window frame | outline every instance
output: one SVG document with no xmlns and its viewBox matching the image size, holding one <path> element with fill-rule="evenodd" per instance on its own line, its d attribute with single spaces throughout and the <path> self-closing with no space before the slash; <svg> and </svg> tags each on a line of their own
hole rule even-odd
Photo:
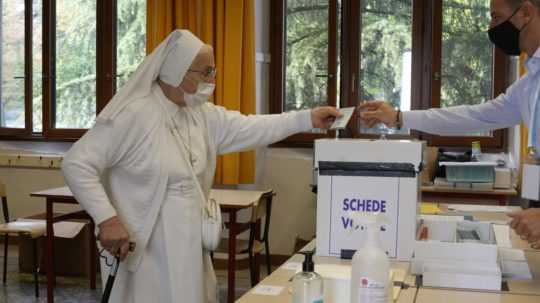
<svg viewBox="0 0 540 303">
<path fill-rule="evenodd" d="M 430 68 L 429 77 L 425 82 L 431 82 L 431 93 L 425 99 L 423 108 L 440 108 L 441 97 L 441 78 L 436 76 L 441 74 L 442 64 L 442 46 L 443 4 L 442 0 L 435 0 L 431 1 L 426 1 L 427 8 L 432 11 L 432 27 L 431 34 L 427 35 L 428 45 L 431 45 L 432 58 Z M 427 141 L 430 146 L 436 146 L 448 148 L 459 148 L 463 147 L 470 148 L 473 141 L 480 141 L 481 146 L 486 150 L 499 151 L 505 150 L 507 146 L 508 129 L 494 130 L 492 137 L 478 136 L 441 136 L 422 133 L 419 138 Z M 508 86 L 508 77 L 510 60 L 503 52 L 494 46 L 492 46 L 493 60 L 492 64 L 493 68 L 492 77 L 492 94 L 491 99 L 504 92 Z"/>
<path fill-rule="evenodd" d="M 42 133 L 34 133 L 32 126 L 32 95 L 33 73 L 32 66 L 33 60 L 32 51 L 33 47 L 32 32 L 33 24 L 33 0 L 25 0 L 25 89 L 24 93 L 25 103 L 25 128 L 0 128 L 0 139 L 5 140 L 58 141 L 77 141 L 88 129 L 72 129 L 54 128 L 56 84 L 55 80 L 56 44 L 56 0 L 42 0 L 42 34 L 43 38 L 42 45 L 43 66 L 42 75 Z M 117 21 L 117 0 L 96 0 L 96 116 L 114 95 L 116 88 L 116 69 L 117 43 L 116 39 Z"/>
<path fill-rule="evenodd" d="M 286 0 L 276 0 L 270 2 L 270 25 L 273 30 L 270 33 L 270 51 L 271 55 L 270 72 L 270 89 L 269 96 L 271 101 L 269 105 L 270 113 L 275 114 L 283 112 L 283 107 L 285 88 L 285 79 L 284 75 L 285 63 L 285 55 Z M 336 106 L 337 94 L 338 46 L 338 40 L 337 42 L 339 28 L 338 19 L 339 7 L 338 0 L 329 0 L 328 37 L 329 42 L 328 49 L 328 71 L 327 94 L 328 100 L 327 105 L 332 106 Z M 335 131 L 329 131 L 325 134 L 307 133 L 302 133 L 293 135 L 273 145 L 279 147 L 311 147 L 316 139 L 335 137 Z"/>
<path fill-rule="evenodd" d="M 32 122 L 32 109 L 31 105 L 32 101 L 32 87 L 33 83 L 32 72 L 33 64 L 32 59 L 32 46 L 33 32 L 25 30 L 24 37 L 24 76 L 23 74 L 24 82 L 24 95 L 25 121 L 25 128 L 16 128 L 0 127 L 0 137 L 5 138 L 17 138 L 22 136 L 25 137 L 31 135 L 32 129 L 31 130 Z M 33 4 L 32 0 L 24 0 L 24 24 L 25 28 L 33 28 L 33 18 L 32 14 L 33 10 Z"/>
<path fill-rule="evenodd" d="M 440 72 L 441 64 L 442 40 L 442 0 L 425 1 L 421 0 L 414 0 L 412 15 L 412 64 L 411 109 L 415 110 L 439 107 L 441 101 L 431 102 L 438 93 L 440 97 L 440 81 L 436 87 L 435 72 Z M 342 0 L 342 12 L 341 59 L 341 82 L 335 85 L 341 85 L 340 98 L 342 107 L 358 105 L 359 101 L 360 78 L 357 73 L 360 72 L 360 66 L 361 32 L 361 0 Z M 271 2 L 271 32 L 270 43 L 272 59 L 270 69 L 270 113 L 281 113 L 284 95 L 284 62 L 283 58 L 285 29 L 284 25 L 286 0 L 277 0 Z M 470 149 L 472 141 L 480 141 L 483 149 L 493 151 L 503 151 L 507 148 L 508 134 L 508 129 L 493 131 L 493 137 L 449 137 L 432 135 L 413 130 L 409 135 L 391 135 L 390 138 L 414 138 L 427 141 L 428 145 L 454 149 Z M 493 47 L 494 56 L 493 63 L 493 71 L 492 98 L 504 92 L 508 85 L 509 64 L 510 60 L 499 50 Z M 327 136 L 299 134 L 290 137 L 273 146 L 280 147 L 312 147 L 315 139 L 334 136 Z M 341 137 L 364 138 L 374 138 L 378 136 L 358 133 L 358 117 L 353 117 L 347 129 L 340 133 Z M 339 11 L 336 10 L 335 20 L 337 21 Z"/>
</svg>

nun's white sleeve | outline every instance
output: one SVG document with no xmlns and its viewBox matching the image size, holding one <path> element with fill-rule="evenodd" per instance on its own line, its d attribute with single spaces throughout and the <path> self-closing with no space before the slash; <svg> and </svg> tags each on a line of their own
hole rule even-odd
<svg viewBox="0 0 540 303">
<path fill-rule="evenodd" d="M 276 142 L 296 133 L 312 130 L 311 111 L 307 110 L 280 114 L 264 115 L 243 115 L 236 111 L 229 111 L 222 107 L 211 105 L 209 121 L 211 139 L 216 146 L 218 154 L 223 154 L 252 149 L 261 146 L 265 146 Z"/>
<path fill-rule="evenodd" d="M 81 205 L 90 215 L 94 220 L 97 225 L 106 220 L 117 215 L 116 211 L 111 203 L 102 183 L 101 178 L 104 174 L 105 170 L 114 164 L 114 152 L 122 141 L 117 130 L 113 127 L 114 123 L 97 123 L 94 127 L 87 132 L 80 140 L 75 143 L 66 155 L 63 161 L 62 168 L 65 180 L 77 200 Z"/>
</svg>

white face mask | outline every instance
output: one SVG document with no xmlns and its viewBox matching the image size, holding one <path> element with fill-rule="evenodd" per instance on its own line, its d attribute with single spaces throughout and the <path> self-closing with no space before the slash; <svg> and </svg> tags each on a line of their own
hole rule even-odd
<svg viewBox="0 0 540 303">
<path fill-rule="evenodd" d="M 215 89 L 215 84 L 202 82 L 198 84 L 196 93 L 189 94 L 184 91 L 184 101 L 188 107 L 194 107 L 199 106 L 207 102 L 212 95 Z"/>
</svg>

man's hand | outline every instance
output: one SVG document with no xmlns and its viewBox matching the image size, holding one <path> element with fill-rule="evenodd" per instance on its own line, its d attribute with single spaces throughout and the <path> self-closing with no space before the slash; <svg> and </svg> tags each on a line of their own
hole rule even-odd
<svg viewBox="0 0 540 303">
<path fill-rule="evenodd" d="M 361 121 L 365 123 L 368 128 L 372 128 L 375 124 L 380 123 L 384 123 L 389 127 L 393 127 L 396 125 L 398 112 L 394 108 L 390 103 L 383 101 L 370 101 L 361 103 L 357 108 L 357 109 L 360 114 Z"/>
<path fill-rule="evenodd" d="M 535 248 L 540 248 L 540 209 L 536 208 L 532 208 L 517 212 L 515 212 L 508 215 L 512 218 L 510 225 L 522 239 L 526 240 Z"/>
<path fill-rule="evenodd" d="M 313 128 L 327 129 L 331 126 L 335 119 L 342 116 L 338 109 L 328 106 L 323 107 L 317 107 L 311 110 L 311 118 Z"/>
<path fill-rule="evenodd" d="M 124 260 L 128 253 L 129 249 L 129 235 L 127 231 L 117 216 L 111 218 L 106 220 L 99 224 L 99 233 L 98 238 L 100 243 L 102 247 L 108 251 L 111 255 L 116 256 L 120 256 L 120 260 Z"/>
</svg>

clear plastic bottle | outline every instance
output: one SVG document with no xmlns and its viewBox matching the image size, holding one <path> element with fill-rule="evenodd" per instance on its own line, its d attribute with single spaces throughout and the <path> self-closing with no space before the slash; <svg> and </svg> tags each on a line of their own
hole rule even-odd
<svg viewBox="0 0 540 303">
<path fill-rule="evenodd" d="M 385 224 L 386 216 L 379 214 L 365 214 L 355 216 L 355 222 L 357 219 L 361 226 L 367 226 L 367 237 L 362 247 L 357 250 L 353 257 L 352 262 L 351 292 L 350 303 L 385 303 L 389 302 L 389 290 L 390 292 L 389 282 L 390 264 L 387 256 L 380 242 L 379 233 L 381 226 Z"/>
<path fill-rule="evenodd" d="M 308 251 L 306 252 L 299 252 L 305 256 L 305 259 L 302 266 L 302 272 L 297 273 L 293 278 L 292 283 L 292 303 L 323 303 L 324 290 L 322 277 L 314 271 L 313 255 L 315 251 Z"/>
</svg>

